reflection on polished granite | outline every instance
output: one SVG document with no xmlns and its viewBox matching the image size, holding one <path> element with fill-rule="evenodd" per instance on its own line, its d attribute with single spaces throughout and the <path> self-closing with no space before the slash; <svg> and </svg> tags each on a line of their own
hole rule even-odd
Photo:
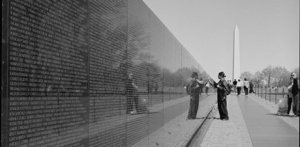
<svg viewBox="0 0 300 147">
<path fill-rule="evenodd" d="M 21 1 L 11 0 L 2 2 L 3 33 L 2 38 L 3 58 L 2 67 L 3 71 L 2 82 L 1 124 L 3 140 L 0 145 L 7 146 L 127 146 L 135 143 L 152 132 L 162 127 L 165 123 L 183 113 L 188 106 L 181 100 L 186 94 L 184 87 L 189 81 L 189 77 L 193 71 L 198 72 L 204 79 L 209 77 L 199 64 L 150 9 L 141 0 L 100 0 L 48 1 L 35 1 L 27 0 Z M 134 83 L 137 87 L 135 91 L 140 98 L 145 100 L 143 105 L 155 110 L 157 113 L 130 115 L 124 114 L 129 105 L 128 83 L 130 74 L 132 74 Z M 175 112 L 166 116 L 163 112 L 171 111 Z M 178 102 L 171 106 L 168 102 Z"/>
</svg>

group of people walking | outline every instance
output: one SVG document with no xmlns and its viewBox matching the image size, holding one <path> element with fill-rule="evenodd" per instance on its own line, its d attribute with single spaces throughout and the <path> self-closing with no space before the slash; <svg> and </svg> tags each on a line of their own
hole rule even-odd
<svg viewBox="0 0 300 147">
<path fill-rule="evenodd" d="M 237 93 L 237 95 L 240 95 L 242 91 L 243 88 L 245 95 L 248 95 L 250 93 L 255 93 L 254 88 L 253 82 L 251 80 L 250 82 L 246 79 L 248 78 L 244 78 L 244 81 L 242 81 L 239 79 L 238 78 L 238 82 L 235 78 L 233 82 L 234 89 Z"/>
</svg>

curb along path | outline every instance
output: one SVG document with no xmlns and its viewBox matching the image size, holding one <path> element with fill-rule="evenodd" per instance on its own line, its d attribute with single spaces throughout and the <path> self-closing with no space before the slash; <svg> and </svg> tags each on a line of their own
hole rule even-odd
<svg viewBox="0 0 300 147">
<path fill-rule="evenodd" d="M 193 120 L 187 120 L 187 115 L 188 111 L 187 111 L 173 119 L 167 123 L 162 127 L 148 136 L 143 139 L 134 145 L 132 146 L 137 147 L 170 147 L 185 147 L 188 143 L 196 131 L 204 121 L 211 109 L 211 107 L 216 101 L 216 96 L 214 95 L 210 95 L 208 96 L 204 96 L 200 97 L 198 113 L 197 114 L 197 118 Z"/>
<path fill-rule="evenodd" d="M 220 118 L 218 112 L 215 113 L 215 118 L 209 128 L 202 142 L 201 142 L 194 146 L 209 147 L 221 147 L 225 146 L 232 147 L 253 147 L 247 127 L 245 122 L 239 105 L 236 97 L 231 95 L 227 97 L 227 104 L 229 116 L 229 120 L 228 121 L 224 121 L 217 118 Z M 219 110 L 214 110 L 217 111 Z"/>
</svg>

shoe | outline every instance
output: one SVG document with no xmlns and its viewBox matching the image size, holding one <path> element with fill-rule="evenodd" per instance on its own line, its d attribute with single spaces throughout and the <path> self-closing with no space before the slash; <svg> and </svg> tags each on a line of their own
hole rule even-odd
<svg viewBox="0 0 300 147">
<path fill-rule="evenodd" d="M 219 118 L 222 120 L 229 120 L 229 118 Z"/>
</svg>

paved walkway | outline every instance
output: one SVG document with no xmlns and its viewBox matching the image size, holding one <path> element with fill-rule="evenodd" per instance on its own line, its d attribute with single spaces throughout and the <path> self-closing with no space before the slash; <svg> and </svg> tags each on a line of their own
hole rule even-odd
<svg viewBox="0 0 300 147">
<path fill-rule="evenodd" d="M 252 147 L 252 143 L 244 120 L 236 97 L 234 96 L 228 96 L 227 100 L 227 104 L 229 115 L 229 119 L 228 121 L 224 121 L 219 119 L 214 119 L 201 143 L 195 146 L 208 147 Z M 217 109 L 215 109 L 215 118 L 220 118 L 219 114 Z"/>
<path fill-rule="evenodd" d="M 238 97 L 233 94 L 227 97 L 228 110 L 230 119 L 227 121 L 220 120 L 217 108 L 212 110 L 215 119 L 207 119 L 212 124 L 206 123 L 200 131 L 203 134 L 190 146 L 203 147 L 266 147 L 270 146 L 275 147 L 299 147 L 299 117 L 281 116 L 276 115 L 277 109 L 278 109 L 276 105 L 266 101 L 254 95 L 250 95 L 246 96 L 242 95 Z M 213 94 L 203 99 L 205 101 L 211 101 L 208 103 L 199 103 L 199 110 L 197 116 L 198 119 L 192 120 L 186 120 L 187 112 L 184 113 L 171 120 L 162 127 L 148 136 L 141 140 L 133 146 L 140 147 L 144 146 L 147 147 L 185 147 L 195 132 L 203 122 L 208 112 L 202 110 L 210 110 L 216 99 L 216 95 Z M 186 99 L 181 101 L 186 101 Z"/>
<path fill-rule="evenodd" d="M 227 99 L 228 108 L 230 120 L 228 121 L 223 121 L 218 119 L 214 119 L 205 136 L 202 141 L 195 146 L 208 147 L 222 147 L 226 146 L 231 147 L 252 147 L 250 146 L 259 147 L 298 147 L 299 145 L 299 124 L 299 117 L 284 116 L 280 116 L 276 115 L 277 107 L 271 106 L 269 102 L 264 102 L 259 98 L 254 95 L 250 95 L 246 96 L 242 95 L 238 97 L 234 95 L 230 95 Z M 217 118 L 219 118 L 218 113 L 215 113 Z"/>
<path fill-rule="evenodd" d="M 258 147 L 299 147 L 299 132 L 293 127 L 278 117 L 275 112 L 270 112 L 266 109 L 253 100 L 253 99 L 257 98 L 253 95 L 248 96 L 243 96 L 238 98 L 239 103 L 250 134 L 253 144 L 253 146 Z M 296 117 L 292 117 L 296 120 Z M 288 116 L 286 117 L 290 117 L 292 116 Z"/>
<path fill-rule="evenodd" d="M 188 111 L 187 111 L 171 120 L 162 127 L 148 136 L 144 138 L 132 146 L 135 147 L 185 147 L 195 132 L 203 122 L 208 113 L 211 109 L 211 107 L 216 101 L 216 96 L 215 94 L 211 94 L 208 96 L 204 95 L 200 97 L 199 107 L 197 115 L 197 118 L 193 120 L 187 120 L 187 115 Z M 190 99 L 185 99 L 188 100 Z"/>
</svg>

